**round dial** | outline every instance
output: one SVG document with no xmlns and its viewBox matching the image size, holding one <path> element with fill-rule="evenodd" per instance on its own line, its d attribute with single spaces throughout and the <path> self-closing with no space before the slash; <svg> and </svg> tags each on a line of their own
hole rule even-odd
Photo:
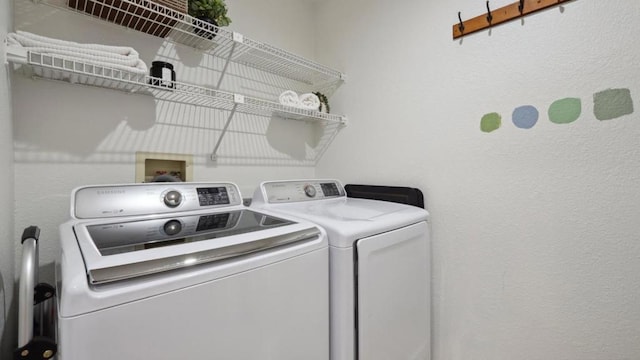
<svg viewBox="0 0 640 360">
<path fill-rule="evenodd" d="M 166 234 L 171 236 L 174 235 L 179 234 L 182 229 L 182 224 L 177 220 L 169 220 L 164 224 L 163 229 Z"/>
<path fill-rule="evenodd" d="M 316 190 L 314 186 L 309 184 L 306 184 L 303 189 L 307 197 L 313 198 L 316 194 Z"/>
<path fill-rule="evenodd" d="M 164 195 L 164 203 L 169 207 L 176 207 L 180 204 L 182 200 L 182 196 L 181 193 L 175 190 L 171 190 Z"/>
</svg>

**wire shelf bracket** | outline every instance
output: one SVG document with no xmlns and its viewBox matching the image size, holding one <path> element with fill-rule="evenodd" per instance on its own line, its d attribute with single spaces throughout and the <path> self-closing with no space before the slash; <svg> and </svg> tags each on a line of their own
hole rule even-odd
<svg viewBox="0 0 640 360">
<path fill-rule="evenodd" d="M 238 107 L 239 104 L 244 104 L 245 100 L 243 95 L 234 94 L 234 104 L 232 109 L 229 114 L 225 124 L 210 157 L 213 162 L 217 162 L 217 152 L 221 144 L 222 140 L 225 135 Z"/>
<path fill-rule="evenodd" d="M 242 44 L 244 38 L 243 35 L 238 33 L 234 32 L 232 36 L 233 36 L 233 43 L 230 51 L 229 56 L 226 57 L 224 66 L 222 70 L 216 86 L 216 89 L 220 89 L 223 80 L 227 71 L 232 58 L 236 48 L 237 44 Z"/>
</svg>

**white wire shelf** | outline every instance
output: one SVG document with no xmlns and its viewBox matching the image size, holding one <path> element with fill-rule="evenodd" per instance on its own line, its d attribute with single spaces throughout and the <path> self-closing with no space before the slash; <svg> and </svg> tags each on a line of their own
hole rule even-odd
<svg viewBox="0 0 640 360">
<path fill-rule="evenodd" d="M 40 0 L 41 3 L 78 12 L 116 24 L 170 40 L 170 41 L 213 53 L 228 60 L 262 70 L 307 84 L 315 90 L 330 94 L 344 81 L 345 75 L 339 71 L 270 45 L 246 37 L 240 34 L 213 25 L 149 0 Z"/>
<path fill-rule="evenodd" d="M 16 71 L 28 76 L 32 77 L 63 81 L 71 83 L 100 87 L 132 93 L 137 93 L 152 96 L 156 99 L 212 108 L 229 112 L 227 123 L 216 143 L 211 157 L 214 161 L 217 156 L 216 152 L 220 145 L 229 124 L 236 112 L 267 117 L 274 117 L 312 122 L 319 122 L 332 132 L 323 136 L 328 141 L 322 141 L 313 161 L 317 161 L 336 134 L 347 122 L 346 117 L 334 114 L 323 113 L 318 111 L 295 108 L 264 100 L 217 90 L 197 85 L 178 82 L 172 82 L 173 88 L 149 84 L 153 78 L 147 75 L 124 71 L 73 59 L 52 55 L 33 52 L 7 45 L 7 61 L 13 64 Z"/>
</svg>

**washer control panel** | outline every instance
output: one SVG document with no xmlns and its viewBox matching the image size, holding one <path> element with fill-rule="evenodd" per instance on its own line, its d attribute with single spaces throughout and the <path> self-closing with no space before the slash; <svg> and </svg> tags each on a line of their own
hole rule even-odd
<svg viewBox="0 0 640 360">
<path fill-rule="evenodd" d="M 346 197 L 342 184 L 336 180 L 297 180 L 291 181 L 268 182 L 262 183 L 260 190 L 261 194 L 264 198 L 264 203 L 281 203 L 320 200 L 330 198 Z"/>
<path fill-rule="evenodd" d="M 89 186 L 76 189 L 72 194 L 71 205 L 72 217 L 81 219 L 94 218 L 103 218 L 138 215 L 149 215 L 196 210 L 207 208 L 217 208 L 242 205 L 242 199 L 239 189 L 234 183 L 178 183 L 164 182 L 155 183 L 96 186 Z"/>
</svg>

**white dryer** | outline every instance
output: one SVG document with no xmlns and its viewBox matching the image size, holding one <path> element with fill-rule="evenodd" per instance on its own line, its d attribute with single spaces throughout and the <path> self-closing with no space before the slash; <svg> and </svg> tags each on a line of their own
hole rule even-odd
<svg viewBox="0 0 640 360">
<path fill-rule="evenodd" d="M 430 247 L 427 211 L 417 207 L 389 202 L 363 199 L 347 198 L 341 182 L 334 180 L 295 180 L 263 182 L 254 194 L 251 207 L 270 210 L 283 215 L 306 219 L 324 228 L 329 236 L 330 270 L 330 339 L 332 360 L 430 360 Z"/>
<path fill-rule="evenodd" d="M 74 191 L 72 197 L 72 219 L 60 227 L 62 254 L 57 267 L 58 309 L 58 359 L 125 360 L 144 359 L 297 360 L 304 359 L 327 360 L 329 356 L 328 263 L 327 239 L 324 230 L 306 221 L 292 220 L 280 214 L 275 216 L 268 211 L 256 211 L 246 208 L 236 185 L 229 183 L 155 183 L 143 184 L 83 187 Z"/>
</svg>

